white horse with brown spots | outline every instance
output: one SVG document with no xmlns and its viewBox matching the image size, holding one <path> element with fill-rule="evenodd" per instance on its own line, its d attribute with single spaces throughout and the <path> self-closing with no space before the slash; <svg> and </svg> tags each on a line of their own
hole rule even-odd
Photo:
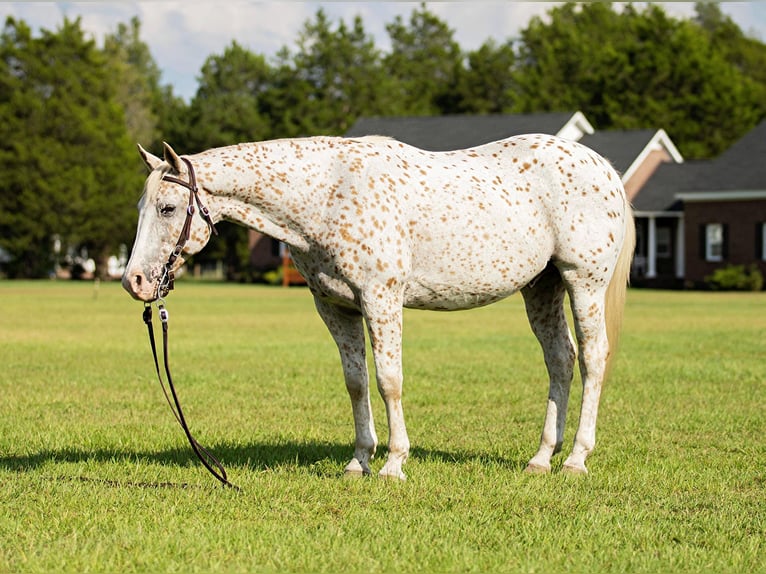
<svg viewBox="0 0 766 574">
<path fill-rule="evenodd" d="M 344 470 L 366 475 L 378 442 L 373 422 L 365 354 L 365 323 L 373 351 L 378 389 L 385 403 L 388 421 L 388 459 L 379 474 L 404 479 L 402 468 L 410 449 L 402 405 L 402 309 L 459 310 L 488 305 L 521 290 L 530 324 L 542 347 L 551 385 L 539 449 L 529 462 L 528 472 L 548 472 L 552 455 L 561 449 L 576 352 L 565 317 L 564 298 L 569 293 L 577 340 L 583 391 L 579 426 L 564 470 L 585 474 L 585 459 L 595 446 L 598 400 L 618 335 L 634 243 L 633 217 L 618 175 L 606 160 L 582 145 L 547 135 L 524 135 L 461 151 L 427 152 L 390 139 L 375 137 L 352 139 L 322 137 L 259 142 L 214 149 L 181 158 L 166 144 L 163 160 L 139 149 L 150 172 L 140 204 L 137 235 L 122 283 L 135 299 L 152 302 L 167 285 L 165 266 L 186 221 L 188 241 L 176 251 L 194 255 L 208 242 L 211 227 L 201 218 L 185 217 L 185 207 L 192 202 L 187 181 L 198 181 L 198 204 L 208 206 L 212 221 L 231 220 L 288 243 L 296 265 L 307 281 L 319 313 L 337 344 L 353 412 L 356 436 L 354 457 Z M 167 267 L 177 268 L 183 261 L 180 256 Z"/>
</svg>

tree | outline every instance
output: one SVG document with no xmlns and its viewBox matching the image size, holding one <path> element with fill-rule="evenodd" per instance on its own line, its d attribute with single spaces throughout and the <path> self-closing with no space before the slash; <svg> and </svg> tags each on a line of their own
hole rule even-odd
<svg viewBox="0 0 766 574">
<path fill-rule="evenodd" d="M 270 115 L 276 122 L 275 132 L 286 137 L 323 134 L 342 135 L 361 115 L 380 115 L 391 106 L 391 80 L 382 72 L 380 52 L 375 48 L 373 39 L 366 33 L 361 18 L 357 16 L 350 27 L 342 20 L 334 27 L 320 8 L 314 20 L 306 22 L 299 36 L 294 54 L 286 47 L 278 54 L 275 89 L 268 95 Z"/>
<path fill-rule="evenodd" d="M 727 61 L 756 84 L 753 88 L 758 91 L 755 97 L 758 103 L 758 120 L 766 118 L 766 44 L 753 38 L 747 37 L 731 18 L 723 14 L 717 2 L 697 2 L 695 6 L 696 15 L 694 22 L 706 32 L 714 49 L 721 52 Z"/>
<path fill-rule="evenodd" d="M 114 67 L 116 99 L 124 112 L 128 134 L 132 142 L 139 143 L 149 149 L 160 150 L 163 141 L 188 143 L 190 128 L 189 106 L 181 98 L 174 95 L 172 85 L 161 85 L 161 72 L 147 45 L 141 38 L 141 24 L 139 18 L 135 17 L 128 24 L 120 23 L 115 32 L 106 36 L 103 50 Z M 146 172 L 140 161 L 139 168 L 142 174 Z"/>
<path fill-rule="evenodd" d="M 523 31 L 515 77 L 519 89 L 516 111 L 570 110 L 579 108 L 601 129 L 615 128 L 664 127 L 687 157 L 707 157 L 719 153 L 755 124 L 760 104 L 756 83 L 730 63 L 699 26 L 690 21 L 670 18 L 660 6 L 652 5 L 640 12 L 630 4 L 619 14 L 609 4 L 599 3 L 579 5 L 570 3 L 549 11 L 550 23 L 534 17 Z"/>
<path fill-rule="evenodd" d="M 99 272 L 104 273 L 107 256 L 130 238 L 137 189 L 142 185 L 136 167 L 138 160 L 127 135 L 125 118 L 114 91 L 112 70 L 107 59 L 91 40 L 86 39 L 79 21 L 65 20 L 57 32 L 42 31 L 40 37 L 34 39 L 28 26 L 9 17 L 0 40 L 0 160 L 0 244 L 15 258 L 10 267 L 10 275 L 40 277 L 51 270 L 54 238 L 59 238 L 63 246 L 86 247 L 97 262 Z"/>
<path fill-rule="evenodd" d="M 263 56 L 254 54 L 234 41 L 221 54 L 208 57 L 202 68 L 198 88 L 189 108 L 189 118 L 192 125 L 186 145 L 189 152 L 241 142 L 267 139 L 270 135 L 269 119 L 260 112 L 260 97 L 271 86 L 272 72 Z"/>
<path fill-rule="evenodd" d="M 467 68 L 461 70 L 458 84 L 459 108 L 459 113 L 474 113 L 483 114 L 508 112 L 512 109 L 514 101 L 514 95 L 513 72 L 515 60 L 515 54 L 511 41 L 500 44 L 490 39 L 483 43 L 481 47 L 474 51 L 469 52 L 467 56 Z"/>
<path fill-rule="evenodd" d="M 273 73 L 263 56 L 253 54 L 234 40 L 221 54 L 209 56 L 202 67 L 197 91 L 188 108 L 186 116 L 187 125 L 181 124 L 178 140 L 183 142 L 185 153 L 195 153 L 209 148 L 235 144 L 241 142 L 268 139 L 271 135 L 270 118 L 261 112 L 261 98 L 272 84 Z M 239 226 L 224 222 L 218 226 L 219 236 L 213 236 L 205 250 L 194 258 L 194 264 L 224 259 L 227 279 L 234 279 L 246 264 L 249 254 L 242 247 L 247 245 L 247 230 Z"/>
<path fill-rule="evenodd" d="M 151 55 L 148 47 L 140 38 L 140 21 L 135 16 L 128 25 L 123 23 L 119 24 L 116 32 L 105 37 L 104 51 L 114 69 L 114 73 L 119 80 L 115 84 L 115 98 L 124 111 L 127 132 L 132 140 L 150 146 L 156 141 L 158 119 L 156 111 L 156 100 L 160 85 L 160 70 Z"/>
<path fill-rule="evenodd" d="M 463 57 L 459 46 L 453 38 L 454 32 L 422 3 L 419 9 L 414 10 L 407 25 L 399 15 L 386 28 L 391 41 L 391 52 L 384 57 L 384 65 L 387 75 L 397 80 L 395 106 L 389 111 L 395 115 L 433 115 L 459 112 L 460 99 L 456 94 Z"/>
<path fill-rule="evenodd" d="M 26 24 L 9 18 L 6 22 L 0 42 L 0 164 L 0 245 L 9 252 L 12 258 L 8 268 L 10 276 L 42 276 L 52 268 L 53 260 L 52 234 L 56 224 L 56 210 L 49 203 L 49 199 L 27 183 L 36 178 L 46 159 L 33 151 L 41 145 L 40 125 L 44 107 L 41 95 L 36 93 L 28 79 L 36 75 L 36 64 L 30 54 L 33 44 L 30 28 Z"/>
</svg>

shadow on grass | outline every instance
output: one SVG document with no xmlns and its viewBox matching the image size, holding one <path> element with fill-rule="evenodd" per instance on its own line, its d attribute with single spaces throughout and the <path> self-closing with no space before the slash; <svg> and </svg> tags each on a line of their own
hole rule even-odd
<svg viewBox="0 0 766 574">
<path fill-rule="evenodd" d="M 353 445 L 344 443 L 286 441 L 273 444 L 254 443 L 246 445 L 221 443 L 213 445 L 204 445 L 226 467 L 243 467 L 256 471 L 267 471 L 282 467 L 303 467 L 317 470 L 313 473 L 325 476 L 341 476 L 344 467 L 353 454 Z M 158 451 L 132 451 L 115 448 L 90 450 L 74 448 L 50 449 L 26 455 L 10 456 L 0 456 L 0 469 L 24 473 L 49 464 L 96 462 L 100 463 L 119 462 L 129 463 L 141 461 L 170 466 L 192 466 L 200 464 L 191 449 L 180 447 Z M 504 467 L 511 471 L 522 471 L 527 461 L 513 460 L 484 453 L 457 452 L 412 448 L 410 455 L 411 459 L 457 464 L 481 463 Z M 85 478 L 78 476 L 58 476 L 62 480 L 78 480 L 86 482 L 97 482 L 113 486 L 166 487 L 184 488 L 189 485 L 178 483 L 137 483 Z M 381 459 L 386 456 L 386 448 L 379 448 L 375 458 Z M 337 469 L 337 471 L 327 471 L 328 467 Z"/>
</svg>

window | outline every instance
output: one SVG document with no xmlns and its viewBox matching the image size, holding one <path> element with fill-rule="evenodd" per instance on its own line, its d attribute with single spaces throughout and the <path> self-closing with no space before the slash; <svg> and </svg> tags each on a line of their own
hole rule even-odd
<svg viewBox="0 0 766 574">
<path fill-rule="evenodd" d="M 658 258 L 671 258 L 671 229 L 668 227 L 657 227 L 656 232 L 656 254 Z"/>
<path fill-rule="evenodd" d="M 705 261 L 718 262 L 723 261 L 724 229 L 723 224 L 717 223 L 712 223 L 704 226 L 705 232 Z"/>
</svg>

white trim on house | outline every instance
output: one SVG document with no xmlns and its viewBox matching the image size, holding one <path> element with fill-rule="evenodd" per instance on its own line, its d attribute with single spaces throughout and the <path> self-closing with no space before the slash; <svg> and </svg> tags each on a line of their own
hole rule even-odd
<svg viewBox="0 0 766 574">
<path fill-rule="evenodd" d="M 761 233 L 761 260 L 766 262 L 766 223 L 760 223 Z"/>
<path fill-rule="evenodd" d="M 622 182 L 627 182 L 641 166 L 651 152 L 665 149 L 675 163 L 683 163 L 684 159 L 664 129 L 659 129 L 654 135 L 625 172 L 622 177 Z"/>
<path fill-rule="evenodd" d="M 572 116 L 556 134 L 559 137 L 574 141 L 578 141 L 586 134 L 592 135 L 595 130 L 593 127 L 581 111 L 577 111 Z"/>
<path fill-rule="evenodd" d="M 685 219 L 680 218 L 676 227 L 676 240 L 675 267 L 676 279 L 683 279 L 685 276 Z"/>
<path fill-rule="evenodd" d="M 684 215 L 682 211 L 634 211 L 633 214 L 635 218 L 642 217 L 646 218 L 653 217 L 674 218 L 672 217 L 683 219 Z"/>
<path fill-rule="evenodd" d="M 766 190 L 732 190 L 730 191 L 691 192 L 683 192 L 675 195 L 676 199 L 688 202 L 718 201 L 737 200 L 751 200 L 766 199 Z"/>
</svg>

